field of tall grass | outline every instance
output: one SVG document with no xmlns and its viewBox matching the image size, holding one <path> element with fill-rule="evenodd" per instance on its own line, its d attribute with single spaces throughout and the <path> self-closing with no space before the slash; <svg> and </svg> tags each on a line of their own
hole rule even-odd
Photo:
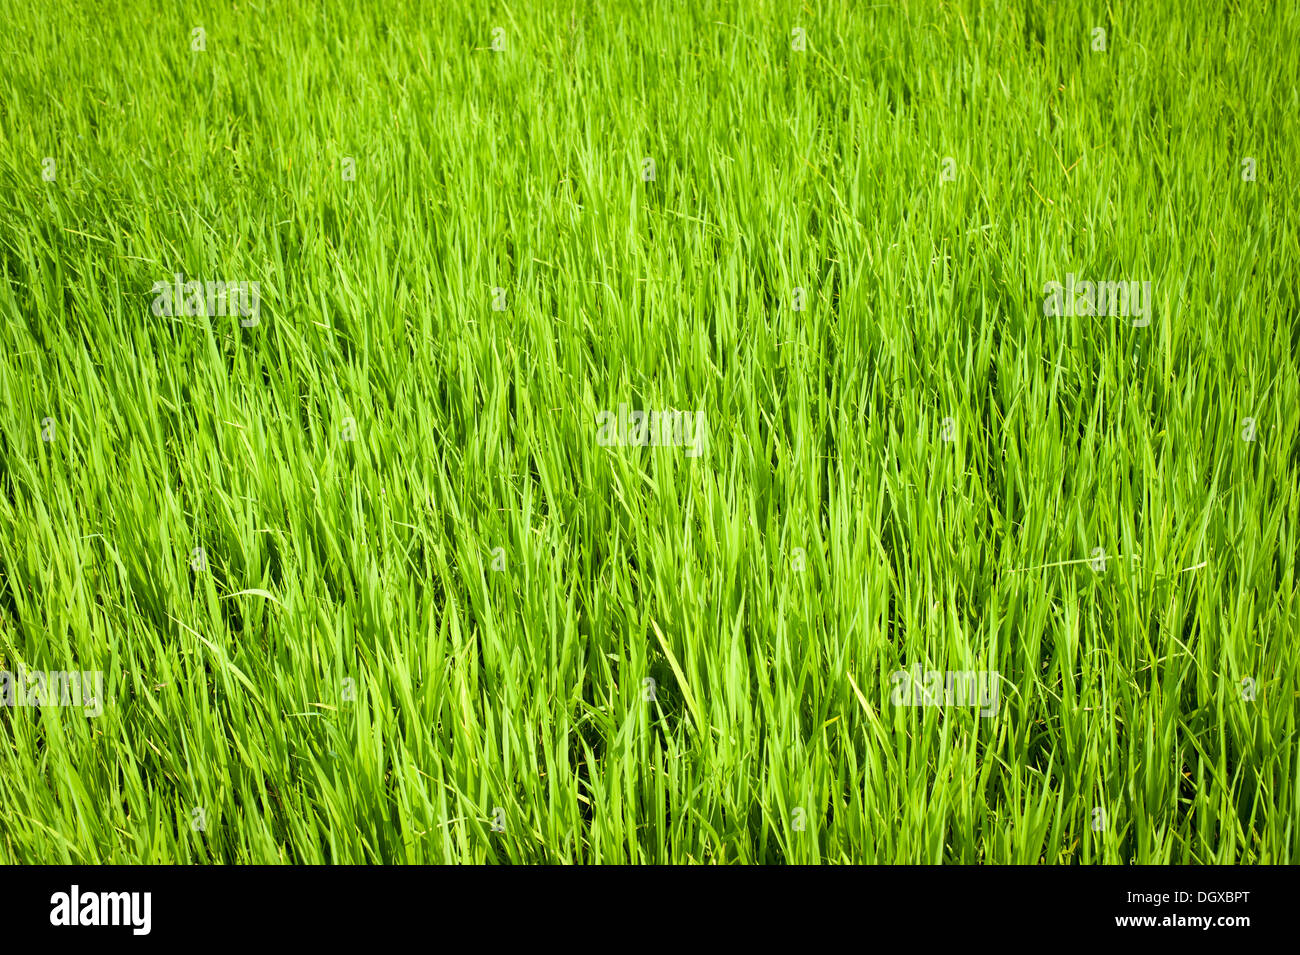
<svg viewBox="0 0 1300 955">
<path fill-rule="evenodd" d="M 0 730 L 0 863 L 1288 863 L 1298 859 L 1300 296 L 1296 182 L 1300 7 L 1279 1 L 795 3 L 791 2 L 175 3 L 0 2 Z"/>
</svg>

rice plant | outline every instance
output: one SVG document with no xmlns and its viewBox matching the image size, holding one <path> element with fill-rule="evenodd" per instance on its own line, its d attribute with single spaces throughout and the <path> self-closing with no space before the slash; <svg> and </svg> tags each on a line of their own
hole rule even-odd
<svg viewBox="0 0 1300 955">
<path fill-rule="evenodd" d="M 0 1 L 0 858 L 1 863 L 1288 863 L 1297 860 L 1300 493 L 1296 165 L 1300 7 L 1266 0 L 1172 0 L 1124 6 L 1077 2 L 587 2 L 150 4 Z"/>
</svg>

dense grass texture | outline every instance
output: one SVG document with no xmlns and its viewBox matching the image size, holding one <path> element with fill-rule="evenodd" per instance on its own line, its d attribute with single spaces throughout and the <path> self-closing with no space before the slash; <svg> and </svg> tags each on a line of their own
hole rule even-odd
<svg viewBox="0 0 1300 955">
<path fill-rule="evenodd" d="M 1300 406 L 1296 190 L 1300 7 L 1290 2 L 589 3 L 87 3 L 0 4 L 0 671 L 103 671 L 103 715 L 51 703 L 0 707 L 0 862 L 1286 863 L 1298 858 Z M 620 407 L 704 414 L 703 452 L 598 442 L 597 416 Z M 1068 277 L 1152 283 L 1149 317 L 1045 313 L 1045 287 Z M 259 282 L 259 319 L 154 313 L 154 284 L 187 280 Z M 910 669 L 996 673 L 997 707 L 894 705 L 892 675 Z"/>
</svg>

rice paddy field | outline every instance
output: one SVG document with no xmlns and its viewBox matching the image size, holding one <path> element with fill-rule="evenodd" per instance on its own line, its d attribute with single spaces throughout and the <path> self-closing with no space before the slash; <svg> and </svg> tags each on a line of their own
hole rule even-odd
<svg viewBox="0 0 1300 955">
<path fill-rule="evenodd" d="M 1300 282 L 1296 187 L 1300 6 L 1279 1 L 821 3 L 447 2 L 0 3 L 0 863 L 130 863 L 1295 863 L 1298 852 Z"/>
</svg>

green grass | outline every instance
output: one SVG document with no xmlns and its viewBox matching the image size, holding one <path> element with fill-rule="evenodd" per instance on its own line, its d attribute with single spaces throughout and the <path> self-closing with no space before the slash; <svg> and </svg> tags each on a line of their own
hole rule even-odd
<svg viewBox="0 0 1300 955">
<path fill-rule="evenodd" d="M 104 715 L 51 706 L 0 708 L 0 862 L 815 862 L 1280 863 L 1298 861 L 1300 398 L 1296 159 L 1300 7 L 1280 2 L 1044 3 L 458 3 L 417 13 L 408 3 L 91 4 L 0 6 L 0 669 L 103 670 Z M 598 445 L 596 414 L 619 406 L 705 412 L 707 451 Z M 260 282 L 261 322 L 151 314 L 153 282 L 188 279 Z M 1044 316 L 1043 288 L 1067 277 L 1152 281 L 1153 318 Z M 891 673 L 911 667 L 1000 673 L 998 710 L 891 705 Z"/>
</svg>

